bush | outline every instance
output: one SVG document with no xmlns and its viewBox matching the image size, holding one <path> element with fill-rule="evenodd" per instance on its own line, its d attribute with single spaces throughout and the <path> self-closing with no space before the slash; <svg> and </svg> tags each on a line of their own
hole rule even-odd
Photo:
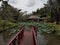
<svg viewBox="0 0 60 45">
<path fill-rule="evenodd" d="M 52 33 L 55 29 L 55 27 L 54 26 L 47 23 L 40 22 L 42 23 L 38 22 L 21 22 L 18 24 L 22 25 L 33 26 L 39 27 L 38 28 L 38 32 L 40 29 L 41 32 Z"/>
<path fill-rule="evenodd" d="M 0 31 L 3 31 L 8 29 L 13 28 L 17 26 L 19 26 L 15 23 L 9 22 L 4 20 L 0 20 Z"/>
<path fill-rule="evenodd" d="M 41 32 L 52 33 L 55 29 L 55 27 L 46 23 L 42 23 L 39 27 L 39 29 Z"/>
</svg>

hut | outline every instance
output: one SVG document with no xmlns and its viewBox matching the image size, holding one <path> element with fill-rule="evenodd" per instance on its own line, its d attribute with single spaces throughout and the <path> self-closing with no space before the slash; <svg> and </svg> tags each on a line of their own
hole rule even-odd
<svg viewBox="0 0 60 45">
<path fill-rule="evenodd" d="M 40 16 L 34 15 L 32 16 L 31 16 L 27 19 L 31 21 L 42 22 L 49 22 L 49 18 L 44 17 L 42 18 L 38 17 Z"/>
<path fill-rule="evenodd" d="M 33 21 L 39 21 L 40 17 L 35 15 L 31 16 L 28 18 L 28 20 Z"/>
</svg>

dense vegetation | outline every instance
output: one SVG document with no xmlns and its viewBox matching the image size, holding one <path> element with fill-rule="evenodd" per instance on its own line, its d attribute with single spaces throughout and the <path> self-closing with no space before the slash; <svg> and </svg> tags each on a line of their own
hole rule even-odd
<svg viewBox="0 0 60 45">
<path fill-rule="evenodd" d="M 16 23 L 12 23 L 8 21 L 2 20 L 0 20 L 0 31 L 7 30 L 11 28 L 13 28 L 17 26 L 17 24 Z"/>
<path fill-rule="evenodd" d="M 18 9 L 13 7 L 10 5 L 9 5 L 7 1 L 3 1 L 3 3 L 1 7 L 0 8 L 0 19 L 5 20 L 7 20 L 13 22 L 17 22 L 18 20 L 19 17 L 21 20 L 21 16 L 20 11 L 22 10 L 18 10 Z M 3 13 L 2 14 L 2 12 L 3 12 Z"/>
<path fill-rule="evenodd" d="M 21 9 L 19 10 L 16 8 L 15 8 L 8 4 L 8 1 L 5 1 L 1 0 L 2 2 L 2 4 L 0 8 L 0 31 L 2 31 L 12 28 L 16 26 L 18 26 L 18 24 L 17 23 L 21 20 L 22 14 L 20 13 Z"/>
<path fill-rule="evenodd" d="M 60 1 L 58 0 L 48 0 L 47 4 L 44 4 L 46 5 L 42 8 L 40 9 L 36 9 L 38 10 L 32 13 L 33 15 L 37 15 L 41 17 L 47 17 L 51 19 L 51 22 L 56 22 L 56 24 L 59 24 L 60 20 Z"/>
<path fill-rule="evenodd" d="M 50 19 L 50 21 L 46 23 L 49 23 L 49 25 L 53 25 L 55 27 L 55 30 L 58 32 L 57 34 L 60 35 L 60 0 L 49 0 L 47 1 L 47 4 L 44 4 L 45 5 L 43 8 L 40 9 L 37 9 L 37 11 L 32 12 L 33 15 L 37 15 L 37 16 L 40 16 L 40 18 L 44 18 L 44 17 L 47 18 L 48 21 L 48 17 Z M 51 29 L 52 30 L 50 27 L 51 27 L 45 24 L 43 24 L 43 26 L 42 27 L 40 27 L 42 30 L 47 30 L 48 31 L 51 32 L 49 31 Z M 49 30 L 47 30 L 48 28 Z M 59 24 L 59 25 L 58 24 Z M 46 28 L 47 28 L 47 29 Z M 50 29 L 49 28 L 50 28 Z M 53 29 L 54 29 L 54 28 Z"/>
<path fill-rule="evenodd" d="M 50 33 L 51 34 L 57 35 L 60 36 L 60 31 L 59 30 L 60 30 L 60 28 L 59 28 L 60 26 L 57 28 L 58 25 L 52 23 L 45 23 L 45 22 L 43 23 L 43 22 L 21 22 L 19 23 L 20 26 L 23 26 L 24 25 L 24 26 L 36 26 L 38 28 L 38 32 L 40 32 L 40 33 Z M 59 29 L 58 28 L 59 28 Z"/>
<path fill-rule="evenodd" d="M 22 16 L 24 14 L 21 12 L 21 8 L 20 10 L 16 8 L 15 8 L 8 4 L 8 1 L 1 1 L 3 2 L 1 7 L 0 8 L 0 31 L 3 31 L 8 29 L 13 28 L 19 25 L 22 26 L 22 25 L 26 25 L 30 26 L 28 25 L 33 26 L 37 26 L 39 31 L 40 33 L 40 31 L 46 33 L 55 33 L 55 31 L 57 31 L 57 35 L 60 35 L 60 25 L 56 25 L 60 23 L 60 2 L 59 4 L 60 1 L 58 0 L 48 0 L 47 4 L 44 4 L 46 5 L 42 8 L 40 9 L 36 9 L 38 10 L 31 13 L 33 14 L 28 15 L 30 14 Z M 27 19 L 32 15 L 36 15 L 41 17 L 39 18 L 45 18 L 43 17 L 47 18 L 47 21 L 49 17 L 50 21 L 49 23 L 41 22 L 43 23 L 39 22 L 26 22 L 26 19 Z M 21 21 L 25 21 L 25 22 L 21 22 Z M 56 24 L 53 23 L 56 22 Z M 52 22 L 52 23 L 51 24 L 51 22 Z M 18 23 L 18 24 L 17 25 L 17 23 Z"/>
</svg>

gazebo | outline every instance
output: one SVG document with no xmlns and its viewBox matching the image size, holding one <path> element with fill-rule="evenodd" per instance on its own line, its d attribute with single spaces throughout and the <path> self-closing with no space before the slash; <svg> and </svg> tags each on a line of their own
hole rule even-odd
<svg viewBox="0 0 60 45">
<path fill-rule="evenodd" d="M 49 22 L 50 20 L 50 19 L 45 17 L 41 18 L 39 16 L 35 15 L 31 16 L 27 19 L 31 21 L 35 21 L 40 22 L 38 21 L 42 22 L 40 21 L 45 22 Z"/>
<path fill-rule="evenodd" d="M 27 19 L 29 20 L 34 21 L 39 21 L 40 17 L 35 15 L 31 16 Z"/>
</svg>

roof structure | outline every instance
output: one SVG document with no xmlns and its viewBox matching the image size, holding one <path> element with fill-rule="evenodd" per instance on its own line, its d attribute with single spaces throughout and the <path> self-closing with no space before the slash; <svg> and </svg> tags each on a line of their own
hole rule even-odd
<svg viewBox="0 0 60 45">
<path fill-rule="evenodd" d="M 30 15 L 29 19 L 40 19 L 40 17 L 35 15 L 31 16 Z"/>
</svg>

